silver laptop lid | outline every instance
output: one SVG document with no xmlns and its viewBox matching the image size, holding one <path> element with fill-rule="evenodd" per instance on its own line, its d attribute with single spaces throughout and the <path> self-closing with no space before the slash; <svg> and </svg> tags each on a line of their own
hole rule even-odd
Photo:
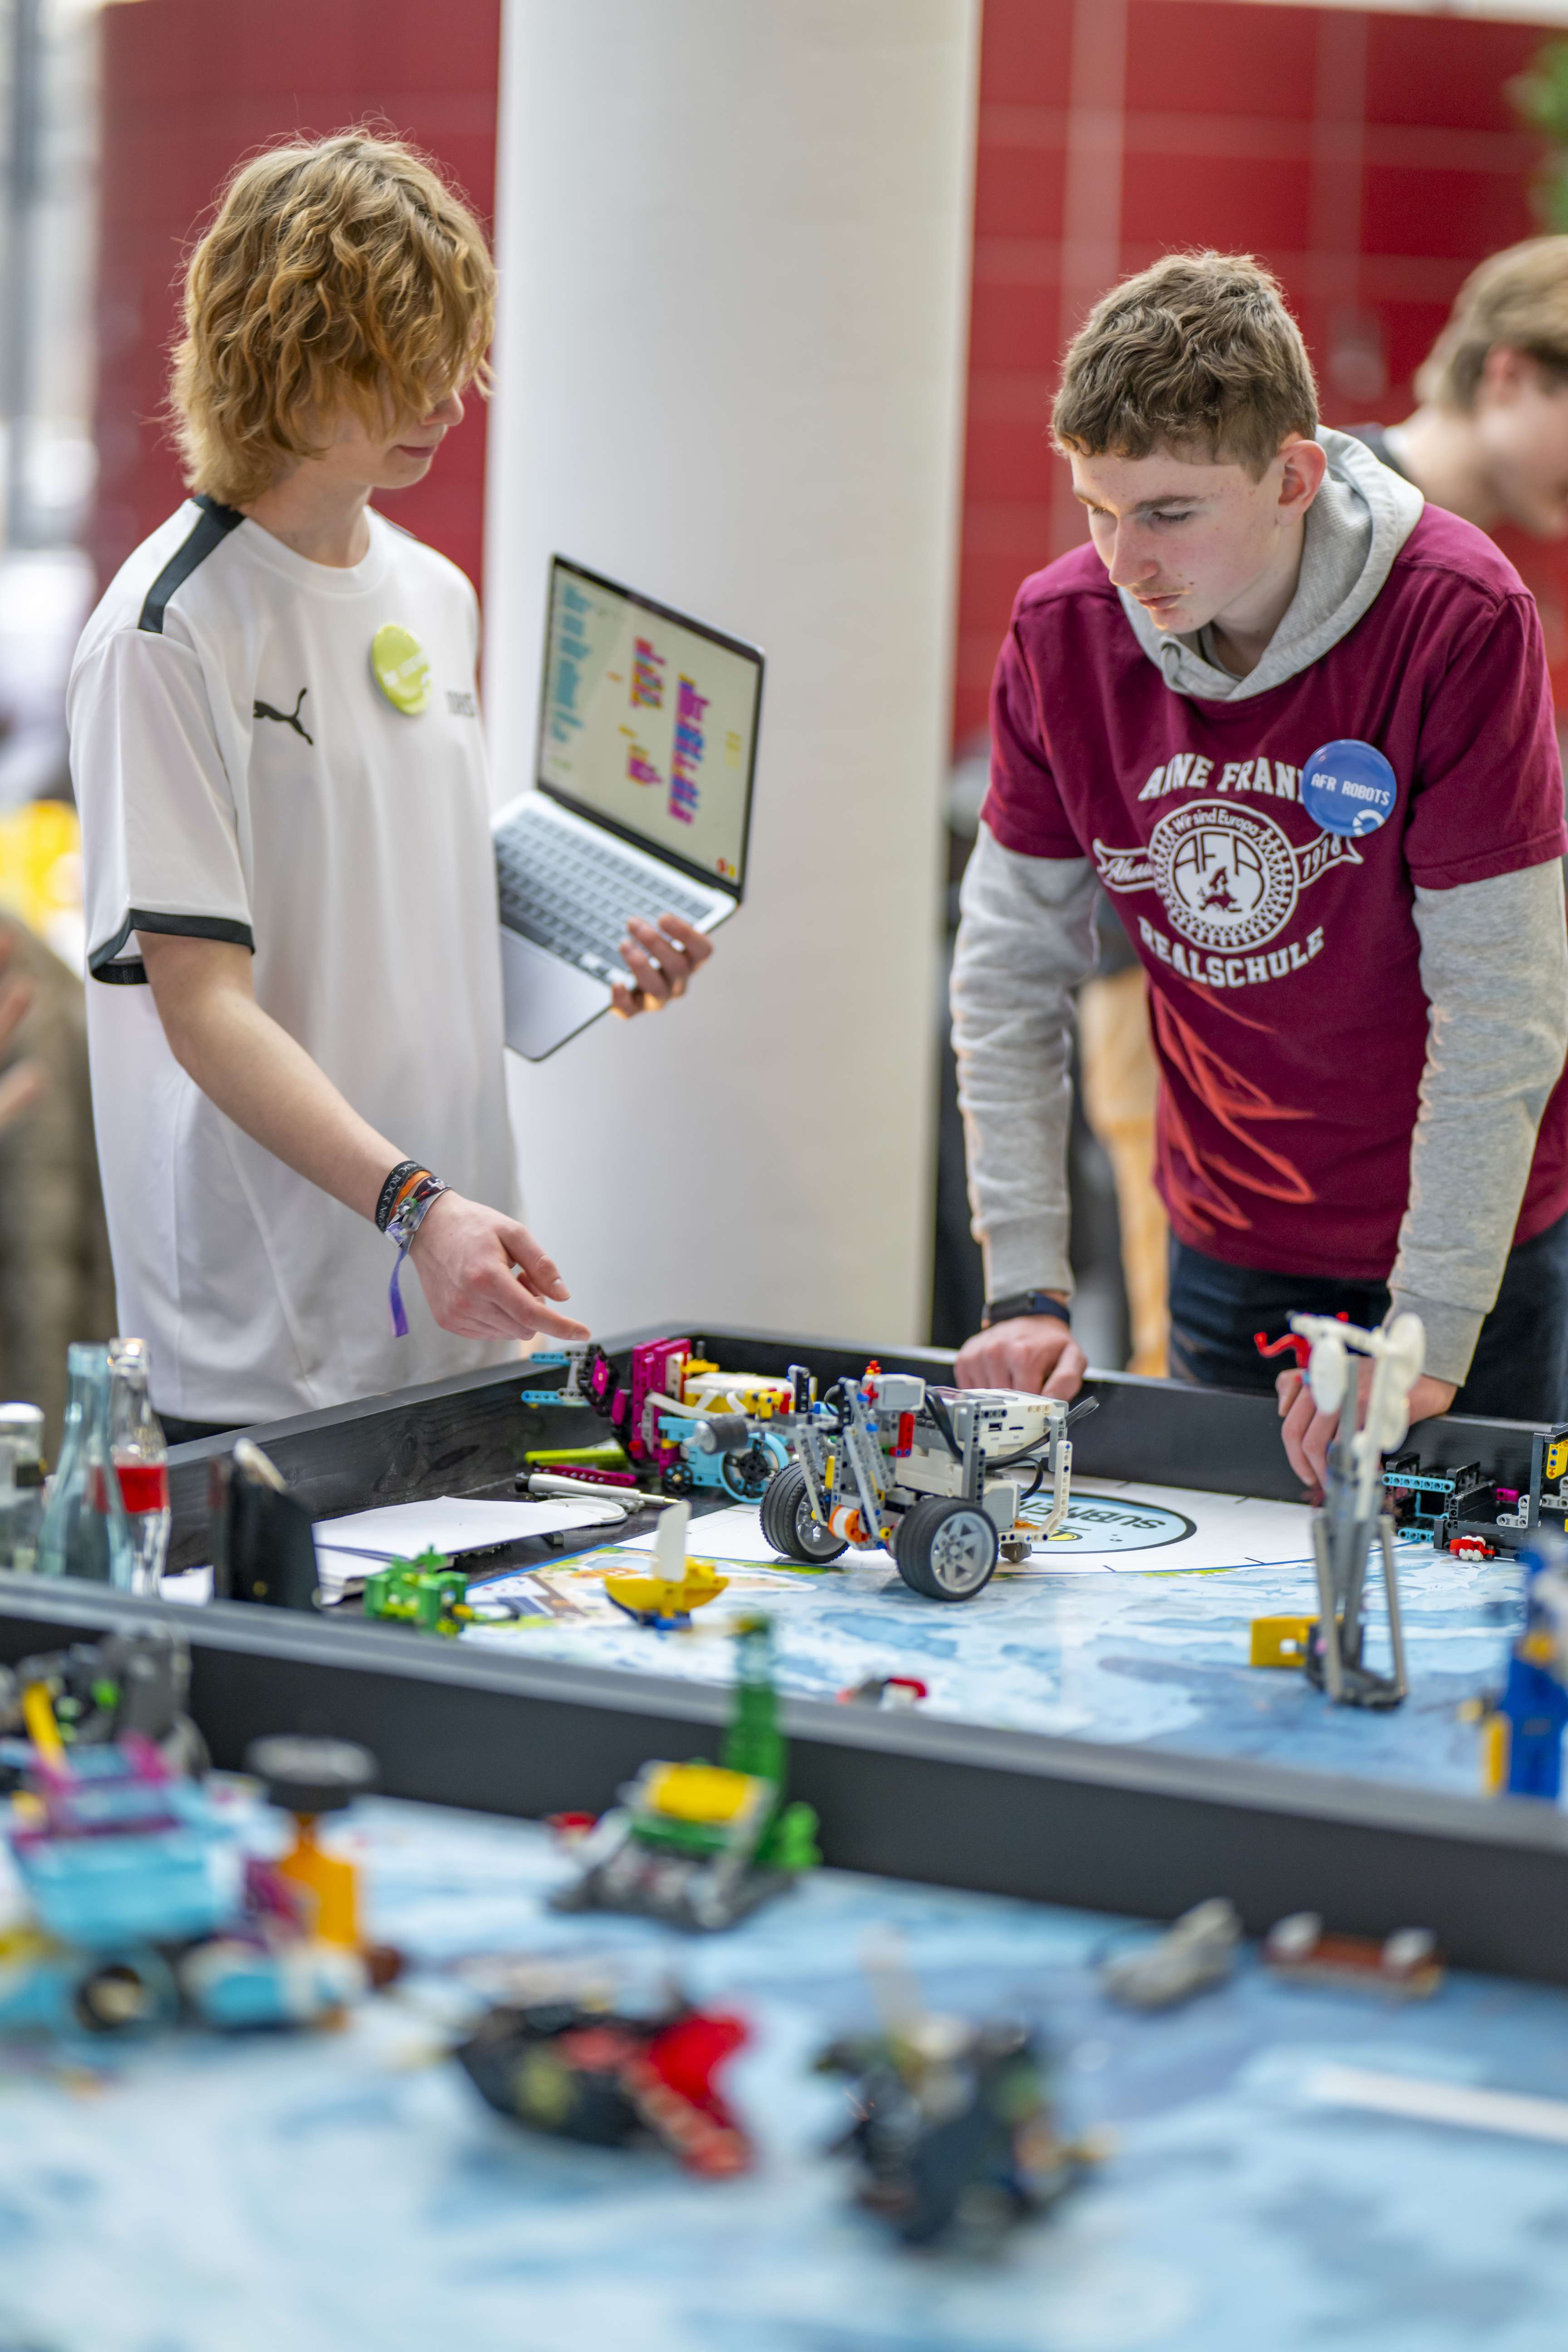
<svg viewBox="0 0 1568 2352">
<path fill-rule="evenodd" d="M 761 650 L 673 611 L 558 555 L 552 559 L 536 782 L 551 798 L 739 900 L 743 891 L 763 666 Z"/>
</svg>

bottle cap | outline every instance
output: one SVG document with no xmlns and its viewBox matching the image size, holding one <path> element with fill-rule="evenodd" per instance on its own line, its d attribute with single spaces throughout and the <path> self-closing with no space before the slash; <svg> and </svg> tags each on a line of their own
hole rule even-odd
<svg viewBox="0 0 1568 2352">
<path fill-rule="evenodd" d="M 374 1786 L 377 1776 L 376 1761 L 368 1750 L 355 1743 L 326 1738 L 279 1734 L 253 1741 L 245 1753 L 246 1769 L 264 1782 L 270 1801 L 289 1811 L 314 1816 L 344 1808 Z"/>
</svg>

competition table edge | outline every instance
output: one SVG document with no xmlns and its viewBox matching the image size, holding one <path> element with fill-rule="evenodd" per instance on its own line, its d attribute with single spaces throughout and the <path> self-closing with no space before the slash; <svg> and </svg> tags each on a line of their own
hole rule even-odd
<svg viewBox="0 0 1568 2352">
<path fill-rule="evenodd" d="M 790 1790 L 818 1811 L 825 1858 L 839 1867 L 1089 1909 L 1166 1919 L 1209 1894 L 1228 1894 L 1254 1934 L 1291 1910 L 1315 1909 L 1338 1928 L 1381 1936 L 1405 1925 L 1428 1927 L 1458 1966 L 1568 1983 L 1568 1817 L 1552 1807 L 1462 1797 L 1353 1779 L 789 1698 Z M 92 1586 L 0 1575 L 0 1657 L 6 1661 L 115 1626 L 176 1624 L 193 1645 L 192 1709 L 220 1766 L 238 1767 L 249 1739 L 270 1731 L 325 1732 L 363 1741 L 377 1754 L 386 1794 L 524 1817 L 603 1808 L 647 1757 L 713 1753 L 730 1709 L 725 1688 L 422 1638 L 401 1629 L 219 1602 L 200 1609 L 128 1598 Z M 508 1491 L 525 1449 L 582 1437 L 583 1411 L 523 1406 L 521 1363 L 284 1421 L 252 1432 L 315 1517 L 449 1492 Z M 1100 1409 L 1075 1428 L 1075 1474 L 1297 1500 L 1272 1398 L 1221 1394 L 1131 1376 L 1093 1375 Z M 873 1352 L 886 1368 L 942 1378 L 952 1360 L 941 1350 L 870 1349 L 703 1326 L 699 1336 L 728 1370 L 772 1371 L 803 1360 L 824 1381 L 860 1370 Z M 1424 1462 L 1473 1458 L 1529 1470 L 1529 1425 L 1450 1420 L 1415 1432 Z M 233 1443 L 218 1438 L 171 1452 L 174 1565 L 205 1558 L 207 1464 Z M 616 1355 L 665 1328 L 605 1342 Z"/>
</svg>

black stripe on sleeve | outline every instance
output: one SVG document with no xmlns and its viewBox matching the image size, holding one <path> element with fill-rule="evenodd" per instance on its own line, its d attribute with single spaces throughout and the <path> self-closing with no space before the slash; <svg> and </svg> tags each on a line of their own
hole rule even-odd
<svg viewBox="0 0 1568 2352">
<path fill-rule="evenodd" d="M 89 971 L 92 978 L 107 984 L 146 985 L 148 977 L 142 959 L 114 961 L 133 932 L 208 939 L 241 946 L 254 954 L 256 941 L 248 925 L 226 919 L 152 912 L 132 908 L 114 936 L 89 954 Z"/>
<path fill-rule="evenodd" d="M 141 611 L 138 626 L 143 632 L 162 635 L 166 604 L 182 584 L 245 519 L 238 509 L 219 504 L 202 493 L 195 501 L 202 510 L 196 524 L 149 588 Z"/>
</svg>

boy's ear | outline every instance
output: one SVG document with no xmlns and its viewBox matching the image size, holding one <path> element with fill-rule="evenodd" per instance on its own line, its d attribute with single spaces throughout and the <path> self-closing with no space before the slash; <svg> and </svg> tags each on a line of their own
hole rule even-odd
<svg viewBox="0 0 1568 2352">
<path fill-rule="evenodd" d="M 1293 436 L 1281 447 L 1282 472 L 1279 501 L 1280 520 L 1294 520 L 1304 514 L 1318 493 L 1328 469 L 1327 454 L 1316 440 Z"/>
</svg>

